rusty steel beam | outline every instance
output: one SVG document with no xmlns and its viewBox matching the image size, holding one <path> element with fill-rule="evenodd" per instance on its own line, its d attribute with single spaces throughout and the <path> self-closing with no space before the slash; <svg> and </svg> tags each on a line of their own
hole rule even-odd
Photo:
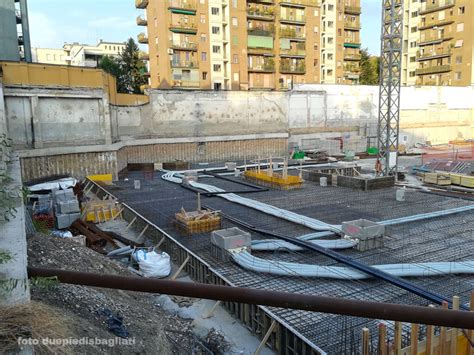
<svg viewBox="0 0 474 355">
<path fill-rule="evenodd" d="M 308 295 L 270 291 L 255 289 L 184 282 L 98 274 L 51 269 L 33 268 L 29 267 L 28 272 L 29 277 L 57 277 L 60 282 L 70 284 L 163 294 L 224 301 L 294 309 L 350 316 L 397 321 L 466 329 L 474 329 L 474 312 L 395 304 Z"/>
</svg>

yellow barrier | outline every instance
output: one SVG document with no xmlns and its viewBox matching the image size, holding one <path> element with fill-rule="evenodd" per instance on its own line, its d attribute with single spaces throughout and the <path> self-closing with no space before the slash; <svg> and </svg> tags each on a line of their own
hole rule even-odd
<svg viewBox="0 0 474 355">
<path fill-rule="evenodd" d="M 112 174 L 98 174 L 96 175 L 91 175 L 87 176 L 87 180 L 88 179 L 95 182 L 101 182 L 109 184 L 112 184 L 113 179 Z"/>
<path fill-rule="evenodd" d="M 145 95 L 141 95 L 117 93 L 116 88 L 116 81 L 115 77 L 99 69 L 71 66 L 16 62 L 0 62 L 0 66 L 4 85 L 10 85 L 60 87 L 69 87 L 92 88 L 102 89 L 108 93 L 110 104 L 121 106 L 132 106 L 141 105 L 149 103 L 149 97 Z"/>
</svg>

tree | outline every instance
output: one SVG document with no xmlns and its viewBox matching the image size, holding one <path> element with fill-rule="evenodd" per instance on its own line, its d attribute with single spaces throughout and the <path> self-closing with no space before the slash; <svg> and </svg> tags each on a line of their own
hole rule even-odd
<svg viewBox="0 0 474 355">
<path fill-rule="evenodd" d="M 132 93 L 137 94 L 141 93 L 141 86 L 148 83 L 148 79 L 145 75 L 147 72 L 146 64 L 139 57 L 139 47 L 131 37 L 127 42 L 124 49 L 117 59 L 109 56 L 104 56 L 100 62 L 99 67 L 106 72 L 114 76 L 117 81 L 117 91 L 120 93 Z"/>
<path fill-rule="evenodd" d="M 139 47 L 132 38 L 129 38 L 124 49 L 121 54 L 119 59 L 120 63 L 121 75 L 119 78 L 121 84 L 127 93 L 134 93 L 136 94 L 141 93 L 140 87 L 148 83 L 148 79 L 145 75 L 147 72 L 147 68 L 143 60 L 139 59 Z"/>
<path fill-rule="evenodd" d="M 361 68 L 360 79 L 360 84 L 365 85 L 379 85 L 379 76 L 380 58 L 376 56 L 372 56 L 369 54 L 367 49 L 360 49 L 361 56 L 361 60 L 360 64 Z"/>
</svg>

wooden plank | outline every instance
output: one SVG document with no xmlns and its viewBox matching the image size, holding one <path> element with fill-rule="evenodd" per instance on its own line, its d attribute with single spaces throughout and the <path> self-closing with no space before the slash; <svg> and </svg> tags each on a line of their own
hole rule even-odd
<svg viewBox="0 0 474 355">
<path fill-rule="evenodd" d="M 270 337 L 272 333 L 275 329 L 277 325 L 277 323 L 274 319 L 266 333 L 261 342 L 254 353 L 254 355 L 259 355 L 261 351 Z"/>
<path fill-rule="evenodd" d="M 441 327 L 440 332 L 439 338 L 438 353 L 441 354 L 447 354 L 448 349 L 447 349 L 446 345 L 447 341 L 447 336 L 446 331 L 447 331 L 446 327 Z M 442 308 L 447 309 L 448 309 L 448 303 L 445 301 L 443 301 L 442 306 Z"/>
<path fill-rule="evenodd" d="M 369 329 L 364 327 L 362 330 L 362 355 L 370 355 L 369 341 L 370 333 Z"/>
<path fill-rule="evenodd" d="M 126 232 L 133 224 L 137 219 L 136 215 L 132 220 L 127 226 L 125 229 Z"/>
<path fill-rule="evenodd" d="M 394 354 L 396 355 L 400 355 L 401 353 L 401 343 L 402 327 L 402 323 L 397 321 L 394 326 Z"/>
<path fill-rule="evenodd" d="M 451 335 L 450 354 L 452 354 L 456 355 L 457 353 L 457 340 L 458 330 L 454 328 L 452 328 Z M 457 296 L 453 296 L 452 307 L 453 310 L 459 310 L 460 306 L 460 298 Z"/>
<path fill-rule="evenodd" d="M 179 275 L 184 268 L 188 262 L 190 258 L 190 256 L 188 255 L 184 262 L 183 262 L 175 273 L 171 278 L 171 280 L 175 280 Z"/>
<path fill-rule="evenodd" d="M 413 355 L 417 355 L 418 351 L 418 331 L 419 327 L 418 324 L 411 324 L 411 332 L 410 343 L 411 341 L 410 350 L 410 354 Z"/>
<path fill-rule="evenodd" d="M 433 344 L 434 338 L 434 327 L 431 325 L 427 325 L 426 345 L 425 355 L 433 355 L 434 353 L 434 342 Z M 434 308 L 434 305 L 433 305 L 428 306 Z"/>
<path fill-rule="evenodd" d="M 474 332 L 473 330 L 469 330 L 468 333 L 468 344 L 474 344 Z M 470 304 L 470 308 L 471 312 L 474 312 L 474 292 L 471 293 Z M 471 345 L 469 348 L 468 354 L 470 355 L 474 355 L 474 347 Z"/>
<path fill-rule="evenodd" d="M 387 355 L 387 342 L 386 338 L 387 332 L 387 328 L 385 324 L 381 323 L 379 325 L 378 344 L 378 355 Z"/>
<path fill-rule="evenodd" d="M 147 224 L 143 229 L 139 235 L 138 234 L 137 240 L 138 240 L 142 237 L 149 227 L 149 224 Z"/>
</svg>

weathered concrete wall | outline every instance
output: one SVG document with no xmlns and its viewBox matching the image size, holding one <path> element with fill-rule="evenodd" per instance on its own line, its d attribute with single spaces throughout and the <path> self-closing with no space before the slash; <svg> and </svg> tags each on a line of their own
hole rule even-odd
<svg viewBox="0 0 474 355">
<path fill-rule="evenodd" d="M 70 174 L 78 178 L 84 178 L 86 175 L 112 173 L 115 180 L 118 178 L 118 173 L 126 167 L 128 163 L 159 163 L 180 160 L 191 162 L 206 162 L 251 159 L 260 156 L 280 156 L 286 153 L 288 144 L 287 134 L 279 134 L 275 135 L 259 135 L 234 137 L 239 139 L 233 139 L 225 140 L 225 137 L 215 137 L 202 140 L 192 139 L 180 139 L 136 140 L 126 143 L 122 142 L 110 145 L 89 147 L 87 152 L 77 153 L 81 148 L 48 148 L 32 150 L 20 151 L 21 157 L 22 174 L 24 181 L 60 174 Z"/>
<path fill-rule="evenodd" d="M 11 87 L 4 90 L 6 117 L 6 125 L 10 136 L 13 140 L 16 148 L 34 148 L 105 144 L 111 142 L 111 126 L 108 100 L 102 89 L 93 89 L 74 90 L 68 89 L 24 89 Z"/>
<path fill-rule="evenodd" d="M 349 136 L 371 134 L 375 134 L 378 111 L 378 87 L 372 86 L 313 85 L 300 85 L 290 95 L 290 100 L 288 116 L 288 124 L 292 142 L 301 142 L 301 138 L 308 138 L 312 136 Z M 403 87 L 401 91 L 400 136 L 400 143 L 410 146 L 418 142 L 444 143 L 459 138 L 474 138 L 474 87 Z"/>
<path fill-rule="evenodd" d="M 119 136 L 124 137 L 144 138 L 157 137 L 198 137 L 224 135 L 287 132 L 287 106 L 288 98 L 285 93 L 277 92 L 273 93 L 263 92 L 211 92 L 207 91 L 191 92 L 163 91 L 151 91 L 150 96 L 150 105 L 138 107 L 120 107 L 114 110 L 117 118 Z"/>
<path fill-rule="evenodd" d="M 8 262 L 0 265 L 0 281 L 7 281 L 7 284 L 1 282 L 4 288 L 0 289 L 0 304 L 13 305 L 27 303 L 30 298 L 27 276 L 27 251 L 25 225 L 25 213 L 23 203 L 19 193 L 22 185 L 20 170 L 20 165 L 18 157 L 14 157 L 9 168 L 8 172 L 12 180 L 8 187 L 10 191 L 17 191 L 18 195 L 15 205 L 17 210 L 14 219 L 10 217 L 10 221 L 0 221 L 0 251 L 8 254 L 13 259 Z"/>
</svg>

